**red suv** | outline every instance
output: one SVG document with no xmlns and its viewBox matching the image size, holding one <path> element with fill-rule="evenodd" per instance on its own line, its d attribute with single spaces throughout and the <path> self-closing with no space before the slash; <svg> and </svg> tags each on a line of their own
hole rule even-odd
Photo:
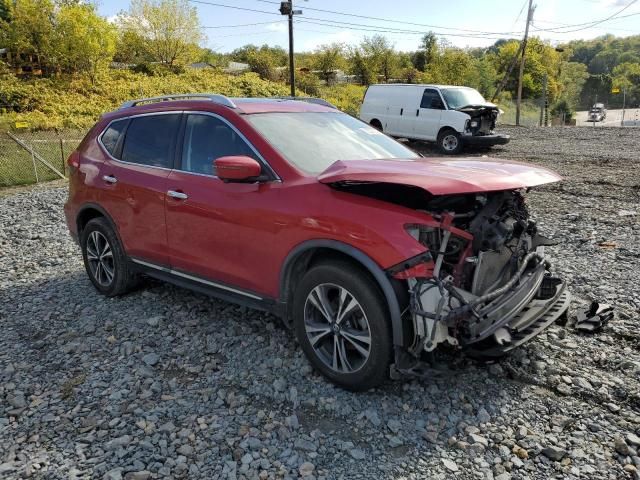
<svg viewBox="0 0 640 480">
<path fill-rule="evenodd" d="M 370 126 L 325 104 L 284 99 L 231 99 L 218 95 L 178 95 L 130 102 L 99 120 L 69 159 L 71 169 L 69 199 L 64 208 L 69 229 L 81 246 L 87 274 L 97 290 L 110 297 L 129 291 L 140 273 L 276 314 L 292 329 L 311 363 L 330 380 L 348 389 L 361 390 L 376 386 L 390 374 L 420 374 L 425 352 L 446 346 L 486 357 L 499 357 L 539 333 L 566 311 L 570 297 L 563 281 L 551 275 L 542 249 L 553 242 L 539 234 L 524 202 L 527 188 L 561 179 L 553 172 L 536 166 L 485 159 L 426 159 Z"/>
</svg>

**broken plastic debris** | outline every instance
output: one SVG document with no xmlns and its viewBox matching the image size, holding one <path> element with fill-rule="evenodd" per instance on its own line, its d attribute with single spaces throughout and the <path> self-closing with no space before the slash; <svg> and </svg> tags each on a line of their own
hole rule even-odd
<svg viewBox="0 0 640 480">
<path fill-rule="evenodd" d="M 573 327 L 577 330 L 594 333 L 603 329 L 614 316 L 614 310 L 612 306 L 607 304 L 601 304 L 595 301 L 593 301 L 589 307 L 584 307 L 578 310 L 576 314 L 576 319 Z"/>
<path fill-rule="evenodd" d="M 617 243 L 612 241 L 605 241 L 598 244 L 600 247 L 610 249 L 615 248 L 617 247 Z"/>
</svg>

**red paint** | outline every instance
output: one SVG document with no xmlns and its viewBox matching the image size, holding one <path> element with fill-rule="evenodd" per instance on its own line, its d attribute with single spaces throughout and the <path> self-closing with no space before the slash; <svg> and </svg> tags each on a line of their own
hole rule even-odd
<svg viewBox="0 0 640 480">
<path fill-rule="evenodd" d="M 244 156 L 228 156 L 224 157 L 220 157 L 214 161 L 215 170 L 218 177 L 224 180 L 243 180 L 259 176 L 261 172 L 261 166 L 255 159 Z"/>
<path fill-rule="evenodd" d="M 430 215 L 386 202 L 336 190 L 325 183 L 348 180 L 400 183 L 421 187 L 435 194 L 456 193 L 518 188 L 559 180 L 558 175 L 539 167 L 488 160 L 484 161 L 472 159 L 403 161 L 399 160 L 338 162 L 318 177 L 303 174 L 285 160 L 245 119 L 245 115 L 266 112 L 308 112 L 336 114 L 335 109 L 302 102 L 266 100 L 237 100 L 238 109 L 232 109 L 204 100 L 168 102 L 124 109 L 105 115 L 91 131 L 70 159 L 79 165 L 70 178 L 69 198 L 65 206 L 66 221 L 72 233 L 77 234 L 77 220 L 81 207 L 96 203 L 113 219 L 128 255 L 167 266 L 274 298 L 279 298 L 279 279 L 287 255 L 297 246 L 309 240 L 336 240 L 360 250 L 384 269 L 425 252 L 426 248 L 407 233 L 405 226 L 412 224 L 442 225 Z M 110 158 L 96 138 L 111 120 L 125 116 L 163 111 L 201 111 L 215 113 L 225 118 L 241 132 L 269 164 L 280 179 L 261 183 L 226 183 L 217 177 L 123 163 Z M 169 190 L 186 193 L 188 199 L 177 199 L 166 195 Z M 253 169 L 237 158 L 220 162 Z M 469 238 L 470 234 L 444 224 L 453 234 Z M 110 184 L 102 179 L 106 175 L 117 176 L 117 183 Z"/>
<path fill-rule="evenodd" d="M 377 182 L 409 185 L 421 188 L 435 195 L 497 191 L 531 187 L 561 180 L 560 176 L 545 168 L 528 164 L 488 159 L 484 160 L 475 158 L 441 159 L 418 158 L 414 159 L 366 160 L 337 161 L 317 177 L 321 183 L 330 183 L 346 181 Z"/>
</svg>

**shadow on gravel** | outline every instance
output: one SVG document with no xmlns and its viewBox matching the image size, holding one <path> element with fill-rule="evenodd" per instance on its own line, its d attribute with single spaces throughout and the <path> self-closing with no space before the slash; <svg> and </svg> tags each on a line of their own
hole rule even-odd
<svg viewBox="0 0 640 480">
<path fill-rule="evenodd" d="M 508 406 L 517 396 L 517 387 L 503 377 L 489 374 L 486 368 L 469 363 L 441 364 L 428 379 L 389 383 L 371 392 L 355 394 L 340 390 L 312 371 L 290 334 L 274 316 L 240 307 L 159 282 L 149 281 L 139 290 L 124 297 L 108 299 L 97 294 L 82 271 L 68 276 L 7 289 L 2 295 L 3 310 L 9 313 L 3 321 L 4 334 L 2 341 L 6 362 L 15 365 L 14 383 L 28 378 L 27 394 L 52 403 L 51 409 L 30 405 L 14 413 L 19 422 L 51 442 L 51 448 L 64 440 L 85 441 L 90 431 L 98 435 L 91 448 L 101 448 L 123 431 L 144 437 L 144 432 L 133 424 L 143 418 L 156 424 L 192 422 L 199 416 L 224 425 L 225 436 L 221 439 L 210 431 L 195 432 L 203 442 L 226 440 L 215 454 L 218 459 L 231 457 L 248 434 L 238 436 L 244 425 L 260 428 L 266 423 L 275 425 L 275 436 L 290 452 L 287 458 L 312 456 L 317 466 L 330 466 L 334 455 L 350 461 L 372 456 L 382 465 L 406 457 L 417 448 L 423 455 L 455 436 L 466 449 L 469 435 L 485 449 L 479 426 L 508 412 Z M 59 416 L 72 410 L 78 412 L 64 421 Z"/>
</svg>

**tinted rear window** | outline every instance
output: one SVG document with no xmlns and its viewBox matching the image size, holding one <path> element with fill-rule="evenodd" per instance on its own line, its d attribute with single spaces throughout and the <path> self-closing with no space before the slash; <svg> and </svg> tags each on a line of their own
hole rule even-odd
<svg viewBox="0 0 640 480">
<path fill-rule="evenodd" d="M 125 129 L 129 119 L 122 119 L 124 120 L 113 121 L 103 134 L 101 138 L 101 142 L 110 155 L 118 159 L 117 153 L 118 143 Z"/>
<path fill-rule="evenodd" d="M 164 114 L 138 117 L 133 118 L 127 130 L 122 151 L 122 161 L 145 165 L 169 168 L 172 167 L 174 152 L 174 139 L 179 126 L 180 114 Z"/>
</svg>

